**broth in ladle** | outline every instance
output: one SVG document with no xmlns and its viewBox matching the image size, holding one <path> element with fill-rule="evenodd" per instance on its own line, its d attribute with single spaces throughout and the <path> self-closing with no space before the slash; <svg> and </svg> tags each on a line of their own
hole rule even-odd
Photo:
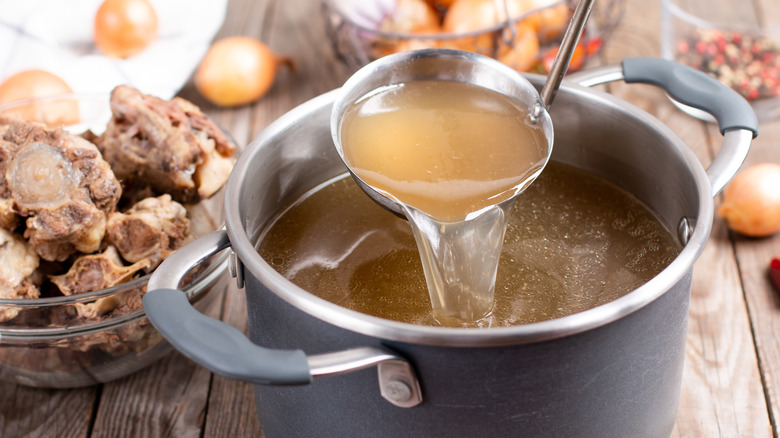
<svg viewBox="0 0 780 438">
<path fill-rule="evenodd" d="M 389 87 L 362 99 L 347 111 L 341 127 L 341 140 L 344 159 L 355 174 L 372 187 L 441 221 L 459 221 L 474 213 L 507 199 L 526 186 L 541 170 L 547 158 L 547 146 L 541 127 L 527 120 L 528 108 L 499 93 L 479 86 L 449 81 L 415 81 Z"/>
<path fill-rule="evenodd" d="M 458 82 L 421 80 L 386 87 L 367 94 L 346 111 L 340 129 L 343 158 L 350 168 L 362 181 L 401 204 L 414 232 L 424 268 L 434 315 L 441 324 L 455 326 L 474 323 L 492 311 L 496 270 L 506 227 L 507 214 L 514 196 L 526 188 L 538 175 L 548 158 L 548 143 L 541 127 L 528 117 L 529 109 L 513 99 L 486 88 Z"/>
</svg>

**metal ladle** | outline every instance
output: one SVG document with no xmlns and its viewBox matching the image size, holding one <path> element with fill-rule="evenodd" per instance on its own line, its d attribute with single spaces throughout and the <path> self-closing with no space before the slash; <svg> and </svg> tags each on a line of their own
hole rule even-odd
<svg viewBox="0 0 780 438">
<path fill-rule="evenodd" d="M 545 109 L 549 110 L 550 107 L 569 65 L 575 49 L 589 17 L 595 0 L 580 0 L 575 10 L 562 40 L 560 47 L 544 85 L 540 93 L 540 96 Z"/>
<path fill-rule="evenodd" d="M 490 58 L 472 53 L 443 49 L 429 49 L 393 54 L 368 64 L 356 72 L 344 85 L 333 106 L 330 123 L 332 136 L 338 153 L 344 159 L 341 141 L 341 124 L 348 110 L 355 102 L 389 85 L 416 80 L 451 80 L 469 83 L 491 89 L 512 97 L 531 108 L 530 117 L 541 124 L 549 140 L 548 159 L 552 149 L 552 125 L 546 110 L 550 107 L 568 67 L 577 44 L 591 12 L 594 0 L 580 0 L 565 33 L 548 77 L 540 93 L 524 78 L 514 70 Z M 403 207 L 395 200 L 380 192 L 361 180 L 349 169 L 358 186 L 384 208 L 405 219 Z"/>
</svg>

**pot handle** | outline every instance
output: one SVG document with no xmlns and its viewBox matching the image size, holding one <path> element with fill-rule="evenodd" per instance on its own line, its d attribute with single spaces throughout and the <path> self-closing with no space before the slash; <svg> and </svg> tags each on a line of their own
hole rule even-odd
<svg viewBox="0 0 780 438">
<path fill-rule="evenodd" d="M 225 323 L 201 314 L 191 304 L 186 294 L 177 289 L 183 276 L 199 263 L 231 246 L 226 230 L 218 230 L 204 236 L 176 251 L 170 256 L 154 271 L 149 280 L 146 293 L 142 300 L 146 315 L 154 327 L 180 352 L 195 362 L 222 376 L 258 384 L 295 385 L 311 383 L 314 377 L 347 373 L 377 365 L 381 395 L 396 406 L 405 407 L 415 406 L 422 401 L 420 386 L 415 374 L 408 361 L 387 349 L 375 347 L 363 347 L 330 353 L 308 356 L 301 350 L 277 350 L 261 347 L 253 343 L 240 331 Z"/>
<path fill-rule="evenodd" d="M 715 118 L 724 137 L 724 141 L 720 151 L 707 170 L 714 197 L 736 173 L 746 157 L 752 139 L 758 135 L 758 121 L 750 104 L 736 92 L 709 75 L 684 65 L 666 59 L 647 57 L 625 58 L 619 66 L 609 66 L 571 75 L 569 79 L 587 87 L 623 79 L 627 83 L 642 83 L 655 85 L 663 89 L 675 100 L 689 106 L 706 111 Z"/>
</svg>

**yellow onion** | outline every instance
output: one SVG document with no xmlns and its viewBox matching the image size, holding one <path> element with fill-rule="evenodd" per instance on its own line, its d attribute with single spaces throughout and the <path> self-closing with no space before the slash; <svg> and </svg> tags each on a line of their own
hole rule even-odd
<svg viewBox="0 0 780 438">
<path fill-rule="evenodd" d="M 94 19 L 94 42 L 106 56 L 121 58 L 128 58 L 141 52 L 156 39 L 158 31 L 158 20 L 155 10 L 147 0 L 105 0 L 98 9 Z"/>
<path fill-rule="evenodd" d="M 433 7 L 423 0 L 396 0 L 396 4 L 393 13 L 387 16 L 380 24 L 380 30 L 400 34 L 411 34 L 434 33 L 438 32 L 440 27 L 438 14 Z"/>
<path fill-rule="evenodd" d="M 194 80 L 195 86 L 201 95 L 211 102 L 219 106 L 230 107 L 247 104 L 257 100 L 266 94 L 274 82 L 277 70 L 280 64 L 293 65 L 289 59 L 277 57 L 265 44 L 252 38 L 243 36 L 224 38 L 213 44 L 204 57 L 195 73 Z"/>
<path fill-rule="evenodd" d="M 444 33 L 453 34 L 471 33 L 495 27 L 508 21 L 520 17 L 549 3 L 549 0 L 506 0 L 506 4 L 503 0 L 455 0 L 445 14 L 442 29 Z M 473 51 L 484 54 L 491 55 L 495 52 L 495 38 L 492 32 L 483 32 L 477 36 L 458 39 L 449 43 L 455 48 Z M 521 35 L 521 42 L 526 35 L 526 30 L 521 27 L 529 27 L 535 35 L 541 25 L 539 14 L 534 14 L 517 23 L 514 35 Z M 527 45 L 519 50 L 526 50 L 530 47 L 528 41 L 523 42 Z M 534 54 L 534 59 L 539 54 Z"/>
<path fill-rule="evenodd" d="M 780 165 L 772 163 L 762 163 L 751 167 L 737 174 L 727 187 L 724 193 L 723 201 L 717 213 L 727 221 L 729 228 L 741 234 L 754 237 L 762 237 L 771 235 L 780 231 Z"/>
<path fill-rule="evenodd" d="M 19 72 L 8 77 L 0 85 L 0 105 L 11 102 L 68 93 L 72 93 L 71 87 L 62 79 L 58 76 L 45 70 L 33 69 Z M 58 126 L 74 124 L 79 121 L 79 110 L 78 105 L 73 99 L 59 99 L 55 100 L 38 100 L 30 103 L 17 105 L 10 109 L 4 110 L 2 114 L 29 121 L 37 121 L 52 126 Z"/>
<path fill-rule="evenodd" d="M 442 32 L 438 14 L 431 5 L 422 0 L 397 0 L 393 13 L 388 15 L 379 25 L 380 30 L 406 36 L 420 35 L 420 38 L 380 38 L 372 44 L 372 57 L 377 58 L 403 51 L 440 47 L 438 40 L 426 37 Z"/>
<path fill-rule="evenodd" d="M 518 71 L 528 71 L 538 62 L 538 58 L 540 46 L 536 33 L 530 25 L 520 22 L 516 28 L 516 34 L 511 46 L 508 46 L 501 49 L 498 56 L 498 60 Z"/>
</svg>

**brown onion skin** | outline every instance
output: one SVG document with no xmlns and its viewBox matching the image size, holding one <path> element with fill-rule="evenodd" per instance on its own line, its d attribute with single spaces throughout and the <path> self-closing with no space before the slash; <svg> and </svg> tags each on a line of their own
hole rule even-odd
<svg viewBox="0 0 780 438">
<path fill-rule="evenodd" d="M 718 210 L 718 215 L 725 219 L 730 229 L 738 233 L 752 237 L 765 237 L 780 232 L 780 165 L 773 163 L 761 163 L 748 168 L 738 173 L 726 188 L 722 203 Z"/>
<path fill-rule="evenodd" d="M 195 86 L 199 93 L 213 104 L 223 107 L 233 107 L 251 103 L 259 99 L 267 93 L 273 84 L 279 64 L 286 64 L 292 66 L 290 60 L 278 57 L 263 43 L 253 38 L 242 36 L 236 36 L 223 39 L 213 44 L 202 60 L 195 74 L 194 79 Z"/>
<path fill-rule="evenodd" d="M 43 97 L 72 93 L 71 87 L 60 77 L 46 70 L 32 69 L 18 72 L 6 78 L 0 82 L 0 105 L 12 102 Z M 78 105 L 75 101 L 64 99 L 53 101 L 41 101 L 18 105 L 12 109 L 7 110 L 2 114 L 24 120 L 41 122 L 53 127 L 79 123 L 79 110 Z"/>
<path fill-rule="evenodd" d="M 143 52 L 158 36 L 158 20 L 155 10 L 147 0 L 105 0 L 98 9 L 94 19 L 94 41 L 97 47 L 107 56 L 118 58 L 129 58 Z"/>
</svg>

